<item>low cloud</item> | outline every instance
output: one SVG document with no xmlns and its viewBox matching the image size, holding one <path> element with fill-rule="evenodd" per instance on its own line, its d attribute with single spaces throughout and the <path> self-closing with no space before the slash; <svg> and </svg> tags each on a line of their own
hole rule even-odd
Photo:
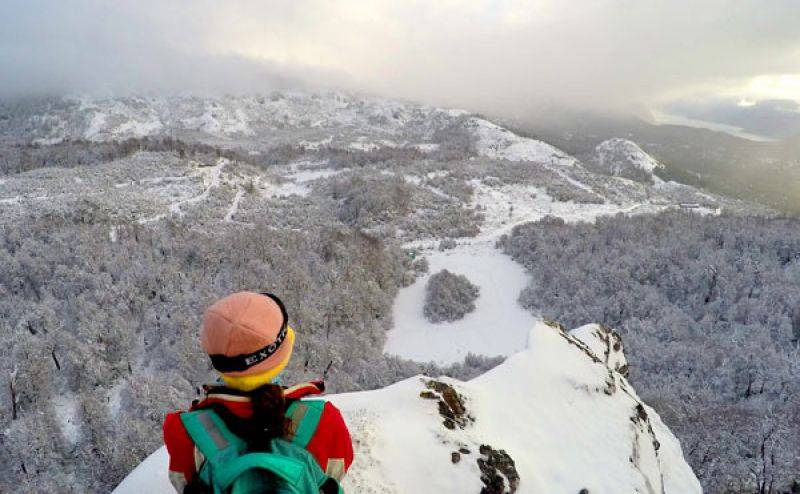
<svg viewBox="0 0 800 494">
<path fill-rule="evenodd" d="M 372 1 L 339 0 L 251 1 L 246 0 L 157 2 L 153 0 L 105 2 L 99 0 L 51 1 L 6 0 L 0 7 L 0 16 L 6 21 L 0 33 L 0 96 L 85 92 L 104 94 L 160 92 L 260 92 L 301 85 L 344 88 L 516 116 L 537 105 L 554 104 L 586 109 L 626 112 L 680 100 L 699 87 L 728 86 L 761 74 L 800 73 L 799 3 L 787 0 L 771 2 L 768 8 L 758 0 L 654 1 L 604 0 L 580 2 L 506 0 Z"/>
</svg>

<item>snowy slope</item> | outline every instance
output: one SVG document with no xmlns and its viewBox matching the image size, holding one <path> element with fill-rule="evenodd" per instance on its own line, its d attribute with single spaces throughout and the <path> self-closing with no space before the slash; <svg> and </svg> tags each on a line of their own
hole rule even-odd
<svg viewBox="0 0 800 494">
<path fill-rule="evenodd" d="M 465 183 L 475 188 L 475 201 L 464 200 L 464 206 L 487 205 L 490 214 L 510 215 L 505 202 L 500 212 L 496 201 L 507 198 L 514 203 L 512 223 L 534 208 L 541 214 L 590 217 L 640 205 L 650 210 L 691 201 L 715 209 L 722 201 L 691 188 L 664 187 L 652 173 L 660 165 L 634 143 L 624 139 L 611 139 L 599 145 L 593 158 L 584 163 L 546 142 L 517 134 L 489 121 L 462 111 L 332 92 L 309 93 L 288 90 L 266 95 L 211 97 L 191 96 L 48 100 L 15 110 L 7 120 L 0 120 L 0 148 L 6 143 L 12 155 L 19 155 L 19 147 L 34 144 L 42 163 L 53 162 L 45 156 L 48 145 L 69 146 L 77 141 L 103 142 L 145 137 L 178 139 L 183 143 L 209 145 L 232 153 L 216 187 L 208 189 L 191 161 L 197 158 L 191 150 L 185 159 L 176 160 L 166 144 L 157 152 L 137 153 L 107 162 L 72 149 L 73 159 L 60 158 L 55 161 L 81 167 L 17 173 L 0 190 L 0 211 L 4 213 L 48 209 L 69 209 L 74 201 L 90 195 L 115 215 L 148 223 L 177 216 L 172 206 L 199 193 L 198 200 L 182 205 L 180 213 L 227 203 L 218 220 L 233 224 L 260 202 L 241 191 L 255 183 L 263 200 L 292 196 L 309 197 L 313 180 L 324 180 L 347 169 L 373 171 L 387 165 L 398 168 L 390 171 L 419 181 L 435 179 L 437 172 L 451 175 L 445 182 L 459 190 Z M 103 175 L 118 175 L 130 184 L 122 190 L 109 190 Z M 310 163 L 329 173 L 310 177 L 295 173 Z M 240 169 L 236 160 L 255 165 L 239 181 L 231 170 Z M 421 185 L 442 198 L 450 199 L 441 183 Z M 482 182 L 490 168 L 496 183 Z M 57 157 L 67 151 L 56 147 L 52 151 Z M 125 211 L 115 211 L 119 202 Z"/>
<path fill-rule="evenodd" d="M 597 325 L 580 328 L 574 337 L 551 324 L 537 323 L 529 335 L 529 347 L 483 375 L 466 383 L 444 378 L 431 387 L 429 379 L 418 376 L 379 390 L 329 396 L 342 411 L 350 427 L 356 449 L 356 459 L 343 485 L 349 493 L 478 493 L 481 488 L 480 472 L 481 444 L 506 453 L 513 460 L 519 480 L 517 493 L 574 494 L 585 488 L 592 494 L 640 493 L 645 494 L 689 494 L 702 492 L 698 481 L 682 457 L 680 445 L 655 412 L 641 402 L 621 372 L 625 372 L 621 343 L 615 345 L 614 333 Z M 166 477 L 166 456 L 163 447 L 146 460 L 113 492 L 120 494 L 172 492 Z M 445 427 L 439 400 L 455 419 L 452 429 Z M 442 385 L 449 385 L 461 398 L 464 410 L 458 408 L 459 398 Z M 460 449 L 459 462 L 453 463 L 453 453 Z M 507 469 L 502 477 L 513 478 Z"/>
<path fill-rule="evenodd" d="M 358 97 L 336 92 L 309 93 L 298 91 L 282 91 L 266 95 L 209 97 L 185 96 L 163 97 L 132 97 L 105 99 L 86 97 L 44 102 L 38 114 L 8 123 L 7 129 L 0 125 L 0 134 L 24 132 L 26 140 L 42 145 L 51 145 L 70 140 L 82 139 L 102 141 L 151 136 L 170 136 L 193 140 L 236 141 L 257 144 L 261 141 L 283 140 L 282 135 L 289 134 L 286 141 L 295 142 L 296 133 L 312 136 L 332 136 L 354 138 L 359 135 L 401 137 L 407 129 L 413 129 L 416 136 L 427 135 L 466 112 L 441 109 L 386 100 Z"/>
<path fill-rule="evenodd" d="M 577 160 L 554 146 L 538 140 L 519 136 L 491 122 L 478 118 L 471 118 L 464 124 L 468 129 L 472 130 L 477 137 L 476 147 L 479 154 L 485 156 L 496 159 L 503 159 L 511 161 L 527 161 L 545 163 L 564 166 L 573 166 L 578 164 Z"/>
<path fill-rule="evenodd" d="M 658 161 L 643 150 L 635 143 L 629 140 L 620 138 L 613 138 L 600 143 L 596 148 L 592 159 L 600 169 L 604 172 L 614 176 L 620 176 L 634 178 L 638 172 L 647 176 L 658 179 L 652 175 L 658 169 L 664 167 Z"/>
</svg>

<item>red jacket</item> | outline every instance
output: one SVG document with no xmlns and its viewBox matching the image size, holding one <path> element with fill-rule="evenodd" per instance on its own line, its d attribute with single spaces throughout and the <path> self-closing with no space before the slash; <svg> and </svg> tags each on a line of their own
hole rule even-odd
<svg viewBox="0 0 800 494">
<path fill-rule="evenodd" d="M 306 449 L 312 454 L 326 474 L 340 481 L 352 463 L 353 457 L 352 442 L 346 425 L 339 410 L 332 403 L 326 402 L 320 421 L 314 434 Z M 178 493 L 183 493 L 186 486 L 192 483 L 203 461 L 202 455 L 195 447 L 180 418 L 181 410 L 167 414 L 163 426 L 164 441 L 169 455 L 169 478 Z M 202 408 L 214 403 L 222 404 L 235 415 L 248 419 L 252 414 L 250 398 L 223 387 L 204 387 L 205 395 L 203 399 L 193 404 L 191 409 Z M 288 400 L 294 400 L 310 395 L 321 394 L 325 388 L 323 382 L 309 382 L 284 389 L 284 397 Z"/>
</svg>

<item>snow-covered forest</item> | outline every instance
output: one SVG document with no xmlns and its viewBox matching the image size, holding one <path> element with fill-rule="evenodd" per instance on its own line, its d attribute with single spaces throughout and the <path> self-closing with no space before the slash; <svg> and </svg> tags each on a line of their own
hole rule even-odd
<svg viewBox="0 0 800 494">
<path fill-rule="evenodd" d="M 654 406 L 681 441 L 687 458 L 708 492 L 753 492 L 754 486 L 766 493 L 798 484 L 800 432 L 800 221 L 793 219 L 771 219 L 733 216 L 705 217 L 682 213 L 668 213 L 652 216 L 598 218 L 597 223 L 566 224 L 557 217 L 519 226 L 500 242 L 505 251 L 529 270 L 530 283 L 520 296 L 521 303 L 530 310 L 572 326 L 596 321 L 620 330 L 633 371 L 630 378 L 645 401 Z"/>
<path fill-rule="evenodd" d="M 709 493 L 729 485 L 748 493 L 770 481 L 782 489 L 791 481 L 796 414 L 796 382 L 797 296 L 797 245 L 790 221 L 761 218 L 766 208 L 658 178 L 661 166 L 631 141 L 617 139 L 598 149 L 595 164 L 583 162 L 542 141 L 515 133 L 472 113 L 342 94 L 286 92 L 260 97 L 51 100 L 2 107 L 0 126 L 0 374 L 0 491 L 106 492 L 161 443 L 160 426 L 165 412 L 186 406 L 214 373 L 196 338 L 203 309 L 220 296 L 239 289 L 275 291 L 286 302 L 299 339 L 284 381 L 325 377 L 332 392 L 377 389 L 417 374 L 446 375 L 463 380 L 478 376 L 526 347 L 531 327 L 545 315 L 572 327 L 591 321 L 620 327 L 627 342 L 633 383 L 683 442 L 683 449 Z M 626 266 L 639 258 L 641 275 L 669 279 L 670 291 L 634 290 L 603 270 L 616 260 Z M 621 230 L 619 239 L 587 242 L 607 228 Z M 438 286 L 434 276 L 446 269 L 459 283 Z M 550 293 L 541 292 L 537 269 L 549 270 Z M 733 337 L 717 342 L 717 313 Z M 714 433 L 747 431 L 726 446 Z M 427 304 L 443 319 L 434 325 L 424 316 Z M 617 296 L 640 301 L 622 311 Z M 656 332 L 647 317 L 665 313 Z M 534 288 L 523 291 L 527 280 L 523 265 L 530 270 Z M 699 366 L 719 351 L 718 364 Z M 666 241 L 658 257 L 651 242 Z M 692 213 L 673 213 L 689 202 Z"/>
<path fill-rule="evenodd" d="M 164 412 L 186 406 L 195 395 L 195 386 L 213 378 L 209 362 L 196 337 L 203 308 L 235 287 L 278 291 L 291 309 L 299 337 L 286 382 L 320 377 L 326 370 L 332 390 L 374 389 L 421 372 L 469 377 L 496 364 L 497 360 L 474 358 L 447 371 L 382 355 L 384 334 L 391 322 L 391 303 L 402 281 L 407 257 L 395 246 L 351 229 L 334 227 L 298 232 L 262 227 L 246 229 L 220 229 L 212 235 L 167 222 L 163 227 L 117 226 L 112 243 L 108 224 L 84 218 L 80 212 L 59 217 L 29 218 L 21 224 L 5 226 L 0 247 L 3 327 L 1 367 L 7 383 L 2 389 L 4 429 L 2 463 L 4 491 L 16 483 L 24 491 L 65 492 L 76 486 L 99 492 L 114 484 L 160 443 L 160 423 Z M 47 471 L 48 475 L 27 475 Z"/>
</svg>

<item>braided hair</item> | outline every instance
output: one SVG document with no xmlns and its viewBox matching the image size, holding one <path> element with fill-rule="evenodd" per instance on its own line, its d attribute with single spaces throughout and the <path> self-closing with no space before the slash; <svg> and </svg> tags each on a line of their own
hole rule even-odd
<svg viewBox="0 0 800 494">
<path fill-rule="evenodd" d="M 270 445 L 273 439 L 284 437 L 288 430 L 289 421 L 285 418 L 285 414 L 287 406 L 282 387 L 272 384 L 265 384 L 245 394 L 251 399 L 253 413 L 250 418 L 243 418 L 236 415 L 223 405 L 219 404 L 212 404 L 211 408 L 219 415 L 231 432 L 243 440 L 247 445 L 248 451 L 270 452 Z"/>
</svg>

